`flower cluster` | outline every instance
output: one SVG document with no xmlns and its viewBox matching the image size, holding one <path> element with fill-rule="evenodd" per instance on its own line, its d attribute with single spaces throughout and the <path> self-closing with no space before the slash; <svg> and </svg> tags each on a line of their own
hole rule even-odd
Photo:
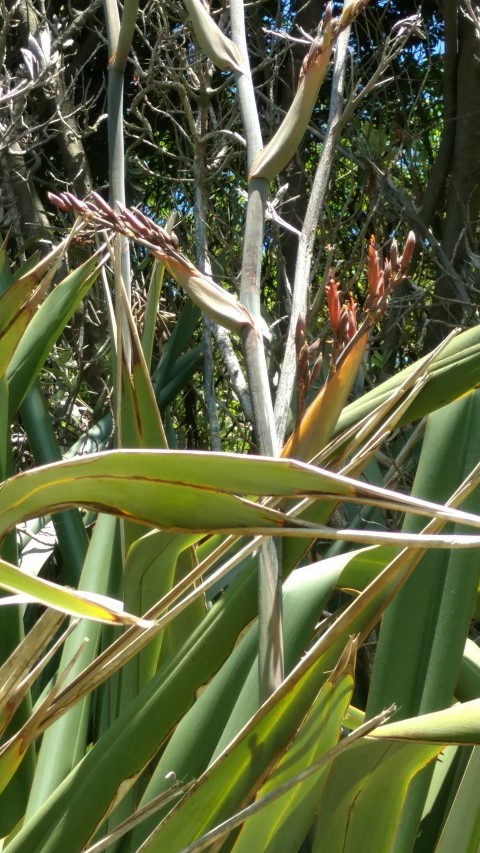
<svg viewBox="0 0 480 853">
<path fill-rule="evenodd" d="M 392 240 L 389 259 L 385 261 L 382 270 L 377 250 L 375 246 L 375 239 L 372 235 L 369 242 L 368 255 L 368 297 L 365 309 L 375 315 L 380 315 L 385 307 L 386 300 L 394 287 L 398 285 L 404 278 L 407 272 L 415 246 L 415 238 L 414 231 L 409 231 L 402 256 L 398 259 L 398 248 L 396 240 Z"/>
<path fill-rule="evenodd" d="M 145 215 L 140 209 L 128 209 L 118 202 L 115 211 L 97 192 L 92 192 L 87 200 L 81 200 L 68 191 L 57 194 L 49 193 L 49 200 L 62 211 L 69 212 L 82 218 L 87 226 L 91 225 L 97 228 L 111 230 L 121 233 L 147 247 L 157 256 L 184 259 L 179 250 L 178 239 Z"/>
<path fill-rule="evenodd" d="M 398 254 L 398 246 L 394 239 L 391 244 L 389 257 L 382 266 L 375 244 L 375 237 L 370 238 L 368 250 L 368 294 L 365 304 L 366 327 L 362 325 L 361 330 L 364 331 L 380 318 L 384 311 L 391 292 L 406 276 L 415 246 L 415 235 L 411 230 L 407 237 L 403 253 L 399 259 Z M 330 323 L 333 334 L 333 364 L 358 331 L 357 317 L 357 306 L 350 293 L 342 305 L 339 293 L 339 282 L 335 280 L 334 271 L 330 270 L 329 282 L 326 288 L 327 300 Z"/>
<path fill-rule="evenodd" d="M 297 378 L 296 391 L 297 403 L 296 407 L 297 417 L 297 426 L 300 421 L 304 412 L 306 397 L 311 386 L 318 374 L 322 360 L 322 354 L 318 355 L 312 369 L 310 366 L 311 359 L 316 356 L 319 348 L 320 340 L 318 339 L 308 345 L 305 334 L 306 329 L 305 318 L 301 314 L 297 320 L 295 340 L 297 365 Z"/>
<path fill-rule="evenodd" d="M 330 269 L 330 275 L 329 282 L 326 288 L 329 315 L 331 328 L 334 334 L 334 351 L 338 353 L 354 336 L 357 330 L 357 325 L 356 304 L 353 299 L 352 294 L 348 294 L 348 300 L 342 305 L 340 300 L 338 288 L 339 284 L 334 277 L 334 271 Z"/>
</svg>

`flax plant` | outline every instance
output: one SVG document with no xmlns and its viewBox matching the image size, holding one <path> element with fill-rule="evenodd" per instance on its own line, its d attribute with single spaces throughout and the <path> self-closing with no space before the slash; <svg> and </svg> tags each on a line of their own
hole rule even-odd
<svg viewBox="0 0 480 853">
<path fill-rule="evenodd" d="M 365 261 L 359 256 L 355 292 L 339 264 L 325 270 L 323 324 L 312 318 L 313 257 L 340 130 L 353 102 L 345 96 L 350 34 L 366 0 L 347 0 L 336 19 L 329 5 L 304 61 L 296 93 L 266 147 L 250 52 L 252 20 L 241 0 L 231 0 L 231 22 L 199 0 L 187 0 L 170 28 L 181 39 L 185 89 L 201 116 L 194 142 L 207 150 L 214 78 L 232 103 L 237 92 L 244 140 L 246 201 L 243 218 L 235 212 L 239 294 L 214 252 L 206 193 L 216 171 L 195 151 L 196 192 L 174 235 L 171 220 L 160 225 L 149 201 L 125 205 L 123 83 L 140 13 L 136 2 L 125 4 L 122 14 L 106 0 L 109 52 L 110 204 L 96 190 L 85 196 L 59 186 L 48 196 L 53 216 L 75 219 L 70 235 L 41 260 L 9 261 L 7 243 L 0 249 L 0 611 L 3 647 L 0 668 L 0 822 L 4 848 L 11 853 L 140 853 L 201 851 L 448 850 L 456 837 L 470 851 L 480 843 L 478 797 L 473 796 L 480 744 L 480 660 L 473 617 L 478 616 L 480 447 L 479 440 L 480 327 L 454 331 L 431 352 L 375 381 L 367 392 L 354 395 L 375 334 L 412 271 L 416 234 L 389 241 L 387 252 L 369 235 Z M 116 394 L 114 411 L 92 420 L 68 449 L 59 443 L 55 401 L 45 394 L 58 345 L 77 311 L 83 310 L 100 275 L 108 304 L 115 295 L 107 395 Z M 270 302 L 262 285 L 269 195 L 277 178 L 300 151 L 335 49 L 333 91 L 326 134 L 298 242 L 290 317 L 268 327 Z M 196 384 L 205 336 L 197 332 L 201 313 L 211 322 L 232 389 L 251 406 L 252 432 L 244 453 L 231 451 L 231 436 L 222 434 L 219 352 L 212 348 L 209 423 L 215 422 L 217 449 L 183 447 L 178 412 Z M 17 451 L 23 423 L 16 415 L 33 384 L 38 384 L 37 434 L 41 464 Z M 54 549 L 29 564 L 27 540 L 36 540 L 54 521 Z M 151 270 L 146 308 L 140 312 L 126 247 L 131 246 L 135 275 Z M 83 538 L 76 546 L 62 527 L 73 512 Z M 170 288 L 175 309 L 167 321 L 157 302 Z M 197 228 L 196 263 L 189 259 L 191 221 Z"/>
</svg>

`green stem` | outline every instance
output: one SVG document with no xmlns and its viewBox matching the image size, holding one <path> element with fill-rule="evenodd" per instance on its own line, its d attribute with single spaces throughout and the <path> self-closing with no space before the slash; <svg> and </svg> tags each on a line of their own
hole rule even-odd
<svg viewBox="0 0 480 853">
<path fill-rule="evenodd" d="M 262 704 L 283 681 L 283 651 L 281 573 L 280 548 L 270 539 L 260 548 L 259 589 L 259 645 L 258 650 L 259 672 L 259 696 Z M 260 329 L 260 291 L 264 225 L 268 184 L 263 178 L 250 181 L 246 215 L 240 290 L 240 300 L 258 322 Z M 256 436 L 260 453 L 271 456 L 277 455 L 278 450 L 272 400 L 269 383 L 263 340 L 256 330 L 248 329 L 242 335 Z M 246 73 L 236 75 L 242 116 L 247 144 L 247 158 L 248 170 L 262 147 L 262 139 L 252 80 L 250 73 L 245 27 L 243 0 L 231 0 L 232 38 L 240 52 Z"/>
</svg>

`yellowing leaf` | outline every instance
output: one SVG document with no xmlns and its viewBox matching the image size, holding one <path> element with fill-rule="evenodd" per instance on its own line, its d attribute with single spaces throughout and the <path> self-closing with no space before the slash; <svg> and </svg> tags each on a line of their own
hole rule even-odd
<svg viewBox="0 0 480 853">
<path fill-rule="evenodd" d="M 115 624 L 139 624 L 146 628 L 151 624 L 123 612 L 118 602 L 90 593 L 80 593 L 72 589 L 67 589 L 46 580 L 30 576 L 21 570 L 5 561 L 0 560 L 0 588 L 13 592 L 19 592 L 31 597 L 41 603 L 67 614 Z"/>
<path fill-rule="evenodd" d="M 358 372 L 364 353 L 367 340 L 367 333 L 359 337 L 346 357 L 335 372 L 328 379 L 306 411 L 299 425 L 293 432 L 281 451 L 281 457 L 292 457 L 306 461 L 314 457 L 329 441 L 338 419 L 345 405 Z"/>
</svg>

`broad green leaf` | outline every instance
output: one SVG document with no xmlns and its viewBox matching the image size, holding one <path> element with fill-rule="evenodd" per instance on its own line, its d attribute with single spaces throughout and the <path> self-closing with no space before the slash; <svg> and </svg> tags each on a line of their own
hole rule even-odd
<svg viewBox="0 0 480 853">
<path fill-rule="evenodd" d="M 204 772 L 207 766 L 238 733 L 258 708 L 258 625 L 256 619 L 241 636 L 222 667 L 207 684 L 199 682 L 197 701 L 180 722 L 165 749 L 142 798 L 142 804 L 150 802 L 155 796 L 167 790 L 169 783 L 168 773 L 173 771 L 178 779 L 194 779 Z M 304 567 L 293 572 L 283 585 L 283 621 L 285 670 L 288 674 L 297 664 L 314 633 L 315 626 L 341 571 L 341 567 L 349 557 L 338 558 Z M 217 644 L 223 643 L 229 651 L 236 637 L 230 626 L 237 628 L 232 617 L 243 609 L 246 622 L 255 609 L 256 574 L 251 574 L 251 584 L 247 578 L 241 578 L 241 588 L 250 587 L 250 612 L 245 606 L 246 602 L 239 594 L 231 598 L 228 591 L 216 609 L 223 618 L 224 628 Z M 137 828 L 126 849 L 133 852 L 155 826 L 155 816 Z M 186 644 L 182 656 L 199 655 L 200 651 Z M 204 622 L 204 634 L 211 629 L 211 615 Z M 202 657 L 208 657 L 209 651 L 204 647 Z"/>
<path fill-rule="evenodd" d="M 395 549 L 387 546 L 375 546 L 354 551 L 350 551 L 337 557 L 326 557 L 327 564 L 332 560 L 344 558 L 345 563 L 336 586 L 342 590 L 359 592 L 367 587 L 370 582 L 379 574 L 395 555 Z"/>
<path fill-rule="evenodd" d="M 180 850 L 218 823 L 232 814 L 247 797 L 251 797 L 284 752 L 319 691 L 324 680 L 323 660 L 310 653 L 266 703 L 260 709 L 238 736 L 197 781 L 185 798 L 175 807 L 145 843 L 143 847 L 146 853 L 163 850 Z"/>
<path fill-rule="evenodd" d="M 190 605 L 175 617 L 164 629 L 162 644 L 158 660 L 158 666 L 167 663 L 177 655 L 197 627 L 203 623 L 206 615 L 206 603 L 203 595 L 193 600 Z M 198 564 L 196 546 L 192 543 L 188 548 L 182 549 L 176 561 L 174 577 L 172 583 L 173 590 L 187 583 L 187 579 L 197 570 Z"/>
<path fill-rule="evenodd" d="M 39 379 L 37 377 L 20 407 L 20 415 L 36 465 L 41 465 L 61 461 L 62 455 Z M 88 538 L 83 518 L 78 508 L 71 508 L 54 515 L 53 521 L 58 547 L 64 563 L 62 578 L 63 583 L 75 587 L 77 587 L 88 545 Z"/>
<path fill-rule="evenodd" d="M 143 449 L 167 448 L 167 442 L 162 421 L 141 346 L 128 303 L 124 306 L 130 323 L 131 368 L 130 370 L 122 357 L 122 363 L 121 435 L 121 444 L 122 448 Z M 127 552 L 133 542 L 144 535 L 144 529 L 138 523 L 125 521 L 123 525 L 123 547 Z"/>
<path fill-rule="evenodd" d="M 294 461 L 259 457 L 184 451 L 143 451 L 128 450 L 101 453 L 94 457 L 62 462 L 17 475 L 0 486 L 0 530 L 4 534 L 21 521 L 73 505 L 81 505 L 178 532 L 215 531 L 241 532 L 247 528 L 250 532 L 279 531 L 286 527 L 293 533 L 305 529 L 303 523 L 249 499 L 251 495 L 261 496 L 266 494 L 287 497 L 316 496 L 323 499 L 354 499 L 412 511 L 480 526 L 480 517 L 417 500 Z M 416 544 L 416 536 L 404 540 Z M 455 543 L 448 537 L 445 544 Z M 342 531 L 341 536 L 348 536 L 348 531 Z M 383 534 L 375 534 L 379 540 Z"/>
<path fill-rule="evenodd" d="M 429 368 L 429 380 L 400 419 L 399 425 L 411 422 L 422 417 L 473 390 L 480 384 L 480 324 L 454 337 L 431 364 Z M 406 376 L 418 368 L 419 364 L 429 358 L 426 356 L 388 379 L 347 406 L 340 416 L 334 431 L 334 436 L 338 436 L 345 430 L 369 415 L 403 384 Z"/>
<path fill-rule="evenodd" d="M 363 739 L 346 750 L 332 762 L 318 806 L 313 853 L 358 853 L 359 838 L 366 850 L 385 851 L 394 849 L 395 830 L 401 806 L 411 779 L 416 773 L 439 754 L 441 746 L 429 744 L 403 744 Z M 392 796 L 390 780 L 395 778 L 398 795 Z"/>
<path fill-rule="evenodd" d="M 214 608 L 209 620 L 210 632 L 203 625 L 189 646 L 196 654 L 180 654 L 170 666 L 159 671 L 105 733 L 45 805 L 10 843 L 13 853 L 35 851 L 58 853 L 66 846 L 76 850 L 115 804 L 117 795 L 122 796 L 164 741 L 195 696 L 196 688 L 205 682 L 213 671 L 215 656 L 221 661 L 225 655 L 225 649 L 217 649 L 222 640 L 214 627 L 222 625 L 223 602 Z M 202 787 L 198 803 L 207 802 L 208 826 L 219 817 L 218 811 L 230 813 L 236 802 L 241 802 L 252 784 L 258 785 L 262 781 L 257 773 L 258 765 L 251 765 L 252 755 L 249 734 L 260 718 L 271 711 L 270 723 L 278 719 L 281 733 L 275 732 L 284 746 L 296 729 L 324 680 L 322 675 L 333 668 L 350 635 L 360 631 L 366 636 L 380 616 L 393 591 L 401 585 L 418 559 L 416 553 L 401 562 L 394 562 L 343 612 L 291 674 L 271 700 L 242 732 L 234 761 L 240 774 L 235 785 L 230 788 L 232 767 L 224 766 L 211 784 L 215 789 L 218 782 L 218 810 L 212 806 L 211 786 Z M 290 692 L 299 717 L 276 713 L 276 705 L 289 704 Z M 67 808 L 70 817 L 61 838 L 55 835 L 54 830 Z M 230 609 L 226 618 L 244 626 L 246 613 Z M 252 753 L 258 763 L 268 762 L 268 756 L 261 749 Z M 214 642 L 208 657 L 202 654 L 201 646 L 210 639 Z M 98 781 L 97 796 L 91 799 L 92 772 Z M 224 757 L 233 754 L 228 750 L 207 772 L 208 779 Z M 280 746 L 275 738 L 269 743 L 274 755 Z M 204 818 L 201 825 L 191 828 L 196 833 L 203 830 Z M 241 575 L 238 587 L 248 589 Z M 58 702 L 63 703 L 68 694 L 68 688 Z M 227 799 L 231 789 L 232 800 Z"/>
<path fill-rule="evenodd" d="M 462 707 L 375 729 L 375 737 L 415 740 L 413 745 L 402 743 L 402 750 L 393 744 L 380 748 L 369 739 L 345 749 L 333 763 L 320 801 L 316 843 L 318 850 L 354 850 L 360 836 L 367 841 L 369 849 L 390 849 L 401 804 L 395 794 L 386 801 L 383 817 L 377 821 L 371 822 L 372 809 L 394 771 L 403 781 L 401 787 L 404 796 L 411 777 L 442 750 L 437 743 L 478 742 L 480 738 L 480 701 Z M 280 708 L 289 718 L 293 713 L 294 695 L 299 700 L 317 666 L 313 662 L 304 674 L 298 677 L 299 667 L 261 709 L 238 737 L 197 782 L 186 796 L 164 820 L 141 849 L 152 853 L 177 846 L 181 849 L 229 816 L 247 796 L 247 792 L 256 790 L 255 777 L 261 779 L 263 770 L 272 760 L 272 746 L 281 739 L 285 721 L 279 716 Z M 252 753 L 252 739 L 256 747 Z"/>
<path fill-rule="evenodd" d="M 160 261 L 155 261 L 150 279 L 150 284 L 145 312 L 143 329 L 142 334 L 142 349 L 148 369 L 151 371 L 152 367 L 152 361 L 153 349 L 155 337 L 160 295 L 165 269 L 164 265 Z M 170 230 L 166 227 L 167 232 Z"/>
<path fill-rule="evenodd" d="M 442 750 L 439 744 L 409 743 L 386 743 L 382 750 L 370 735 L 381 730 L 367 724 L 356 732 L 343 739 L 321 757 L 282 783 L 280 782 L 250 805 L 239 811 L 183 848 L 186 853 L 195 853 L 207 849 L 218 849 L 218 845 L 230 832 L 270 807 L 282 797 L 308 781 L 316 796 L 315 801 L 321 812 L 312 848 L 319 853 L 325 849 L 336 851 L 357 851 L 359 837 L 374 850 L 394 849 L 395 828 L 398 817 L 398 805 L 389 798 L 388 776 L 396 771 L 403 779 L 403 795 L 412 776 Z M 437 727 L 446 743 L 455 743 L 456 731 L 462 728 L 461 717 L 470 715 L 469 709 L 464 709 L 457 714 L 457 729 L 442 725 Z M 472 739 L 477 740 L 480 734 L 480 727 L 477 719 L 471 726 Z M 154 833 L 141 850 L 156 848 Z M 272 849 L 284 850 L 284 835 Z M 375 821 L 371 820 L 372 813 L 377 814 L 379 801 L 383 805 Z"/>
<path fill-rule="evenodd" d="M 7 370 L 7 376 L 10 393 L 10 413 L 15 413 L 51 351 L 52 345 L 58 338 L 79 304 L 94 282 L 105 259 L 95 255 L 78 268 L 69 273 L 61 283 L 55 287 L 42 304 L 29 324 L 27 331 L 23 335 Z"/>
<path fill-rule="evenodd" d="M 478 780 L 480 772 L 480 747 L 476 746 L 472 752 L 464 775 L 455 796 L 454 801 L 447 815 L 436 849 L 436 853 L 449 853 L 453 850 L 457 850 L 463 853 L 477 853 L 480 846 L 480 807 L 478 795 Z"/>
<path fill-rule="evenodd" d="M 22 307 L 14 321 L 0 336 L 0 375 L 4 375 L 11 360 L 36 310 L 36 306 L 33 300 L 29 303 Z"/>
<path fill-rule="evenodd" d="M 476 699 L 462 704 L 456 704 L 444 710 L 438 711 L 388 723 L 376 729 L 371 733 L 370 737 L 407 741 L 443 744 L 453 743 L 474 745 L 480 743 L 480 699 Z"/>
<path fill-rule="evenodd" d="M 59 246 L 55 247 L 52 251 L 33 266 L 30 261 L 14 274 L 5 266 L 3 274 L 3 284 L 0 297 L 0 337 L 18 320 L 23 310 L 30 306 L 34 312 L 58 269 L 58 262 L 65 250 L 67 241 L 63 241 Z M 2 251 L 3 264 L 8 265 L 5 253 Z"/>
<path fill-rule="evenodd" d="M 124 600 L 126 609 L 139 615 L 143 614 L 171 590 L 174 582 L 176 565 L 179 555 L 199 538 L 200 534 L 185 535 L 159 531 L 152 531 L 134 543 L 129 549 L 124 568 Z M 156 634 L 147 647 L 126 666 L 122 680 L 123 704 L 126 700 L 125 696 L 132 698 L 145 683 L 152 678 L 156 671 L 161 651 L 164 632 Z M 128 683 L 132 683 L 131 689 L 127 688 Z"/>
<path fill-rule="evenodd" d="M 468 701 L 480 696 L 480 647 L 472 640 L 467 638 L 458 676 L 455 691 L 455 698 L 462 702 Z"/>
<path fill-rule="evenodd" d="M 15 725 L 16 731 L 12 736 L 6 738 L 0 749 L 0 794 L 5 798 L 5 792 L 20 766 L 24 767 L 24 758 L 32 745 L 34 740 L 39 732 L 44 714 L 48 711 L 57 691 L 56 687 L 46 689 L 46 695 L 41 698 L 23 724 L 19 727 L 19 720 L 14 716 L 11 728 Z M 60 635 L 55 634 L 55 629 L 64 618 L 54 620 L 50 615 L 44 620 L 43 634 L 49 627 L 50 639 L 50 646 L 43 658 L 27 678 L 27 688 L 33 679 L 48 663 L 63 643 L 68 633 L 68 629 Z M 23 791 L 24 796 L 28 791 Z M 35 641 L 35 632 L 33 636 Z"/>
<path fill-rule="evenodd" d="M 87 696 L 77 702 L 74 707 L 45 731 L 37 757 L 36 770 L 25 816 L 27 820 L 45 801 L 75 765 L 83 758 L 88 746 L 91 705 L 91 697 Z M 118 524 L 116 519 L 110 516 L 100 515 L 95 525 L 79 584 L 79 592 L 85 591 L 107 596 L 113 564 L 118 557 Z M 58 669 L 59 673 L 63 673 L 76 653 L 76 659 L 68 674 L 68 681 L 72 680 L 80 671 L 95 659 L 102 630 L 98 622 L 81 619 L 65 642 Z"/>
<path fill-rule="evenodd" d="M 257 794 L 257 801 L 294 777 L 323 755 L 337 743 L 340 737 L 342 723 L 348 708 L 354 684 L 353 675 L 355 651 L 355 640 L 346 649 L 345 657 L 323 685 L 294 738 L 272 773 Z M 249 853 L 254 849 L 266 851 L 299 849 L 313 822 L 321 790 L 317 776 L 311 776 L 284 794 L 246 821 L 233 847 L 234 853 Z"/>
<path fill-rule="evenodd" d="M 0 247 L 0 294 L 2 294 L 10 287 L 13 282 L 15 277 L 12 273 L 10 264 L 6 250 L 7 241 L 5 239 Z"/>
<path fill-rule="evenodd" d="M 164 384 L 160 384 L 160 379 L 155 379 L 154 384 L 155 392 L 160 410 L 163 411 L 185 387 L 189 380 L 191 380 L 195 372 L 200 369 L 203 362 L 203 344 L 201 343 L 189 350 L 175 362 Z M 159 377 L 164 375 L 163 370 L 159 375 Z"/>
<path fill-rule="evenodd" d="M 467 559 L 458 551 L 440 553 L 429 551 L 424 555 L 412 576 L 396 597 L 383 619 L 373 673 L 367 712 L 374 715 L 382 708 L 394 703 L 399 707 L 398 716 L 410 716 L 449 706 L 453 699 L 458 673 L 475 604 L 480 568 L 476 560 Z M 428 498 L 433 495 L 445 501 L 480 459 L 480 442 L 476 426 L 480 412 L 480 391 L 443 408 L 429 417 L 412 494 Z M 411 841 L 415 838 L 428 790 L 430 772 L 417 778 L 411 789 L 402 818 L 402 830 Z M 465 508 L 476 510 L 480 505 L 477 489 L 467 500 Z M 407 516 L 404 527 L 408 530 L 418 529 L 417 520 Z"/>
<path fill-rule="evenodd" d="M 156 392 L 157 398 L 166 384 L 170 381 L 173 374 L 177 373 L 176 364 L 179 360 L 188 357 L 189 353 L 188 349 L 192 342 L 193 335 L 201 315 L 200 309 L 190 300 L 186 300 L 171 335 L 164 348 L 159 362 L 152 376 L 152 383 Z"/>
</svg>

